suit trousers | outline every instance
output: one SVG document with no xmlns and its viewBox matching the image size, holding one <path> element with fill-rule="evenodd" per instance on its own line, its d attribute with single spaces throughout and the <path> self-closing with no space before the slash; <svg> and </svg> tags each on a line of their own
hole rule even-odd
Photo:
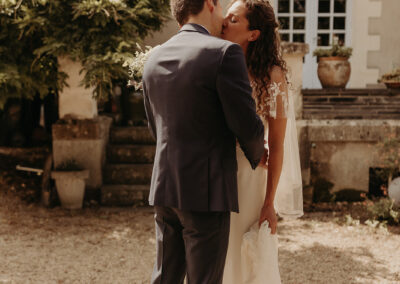
<svg viewBox="0 0 400 284">
<path fill-rule="evenodd" d="M 198 212 L 184 211 L 174 208 L 155 206 L 155 215 L 157 258 L 154 267 L 151 284 L 178 284 L 183 283 L 186 274 L 188 284 L 217 284 L 222 282 L 224 268 L 229 239 L 230 219 L 230 212 Z"/>
</svg>

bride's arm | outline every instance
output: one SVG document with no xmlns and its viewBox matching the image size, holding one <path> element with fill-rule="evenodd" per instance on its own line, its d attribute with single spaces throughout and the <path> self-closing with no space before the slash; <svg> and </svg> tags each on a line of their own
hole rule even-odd
<svg viewBox="0 0 400 284">
<path fill-rule="evenodd" d="M 271 73 L 271 82 L 268 93 L 267 107 L 268 131 L 269 161 L 268 159 L 268 176 L 265 200 L 263 208 L 261 212 L 260 220 L 260 224 L 266 220 L 269 222 L 271 229 L 271 233 L 275 233 L 276 229 L 277 220 L 274 207 L 274 201 L 276 192 L 282 169 L 284 149 L 284 143 L 287 119 L 288 97 L 288 90 L 285 75 L 279 67 L 274 67 Z"/>
</svg>

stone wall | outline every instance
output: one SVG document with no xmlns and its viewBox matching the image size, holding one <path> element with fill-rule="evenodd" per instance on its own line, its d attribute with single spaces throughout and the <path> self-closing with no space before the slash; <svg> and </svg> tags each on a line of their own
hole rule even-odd
<svg viewBox="0 0 400 284">
<path fill-rule="evenodd" d="M 81 83 L 86 73 L 80 71 L 83 68 L 80 62 L 76 62 L 67 57 L 58 57 L 58 62 L 60 71 L 65 72 L 68 76 L 67 81 L 66 79 L 67 86 L 62 89 L 59 93 L 59 116 L 61 119 L 67 116 L 71 116 L 77 119 L 91 119 L 97 117 L 97 103 L 93 96 L 94 87 L 84 88 Z"/>
<path fill-rule="evenodd" d="M 351 9 L 352 13 L 351 18 L 351 42 L 350 44 L 353 49 L 353 54 L 350 59 L 352 71 L 348 87 L 353 88 L 365 88 L 367 84 L 376 84 L 379 76 L 379 70 L 376 68 L 370 68 L 367 63 L 369 52 L 379 50 L 380 48 L 380 36 L 376 34 L 371 34 L 369 28 L 369 20 L 372 18 L 381 18 L 381 1 L 367 0 L 353 0 Z"/>
<path fill-rule="evenodd" d="M 310 120 L 297 120 L 300 149 L 300 156 L 302 167 L 302 173 L 304 185 L 311 185 L 317 178 L 322 178 L 327 180 L 334 184 L 333 191 L 349 188 L 368 191 L 369 181 L 369 169 L 379 167 L 379 157 L 375 146 L 377 142 L 393 133 L 400 138 L 400 120 L 324 120 L 312 119 Z"/>
<path fill-rule="evenodd" d="M 400 20 L 400 1 L 396 0 L 380 0 L 382 7 L 381 17 L 371 18 L 369 20 L 369 34 L 374 35 L 380 35 L 380 46 L 379 50 L 368 52 L 368 68 L 379 68 L 379 75 L 389 72 L 395 68 L 400 68 L 400 54 L 399 50 L 400 42 L 400 34 L 399 30 Z"/>
</svg>

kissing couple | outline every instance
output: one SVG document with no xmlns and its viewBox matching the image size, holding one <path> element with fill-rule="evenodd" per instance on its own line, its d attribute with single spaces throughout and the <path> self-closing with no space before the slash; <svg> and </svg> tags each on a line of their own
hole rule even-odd
<svg viewBox="0 0 400 284">
<path fill-rule="evenodd" d="M 156 141 L 156 151 L 149 200 L 155 211 L 157 254 L 151 283 L 183 284 L 185 276 L 188 284 L 203 284 L 280 283 L 277 253 L 277 213 L 283 217 L 298 217 L 302 215 L 302 189 L 297 138 L 292 99 L 289 93 L 286 65 L 281 56 L 278 26 L 272 6 L 265 0 L 233 0 L 225 18 L 222 14 L 223 9 L 219 0 L 171 0 L 171 11 L 181 28 L 178 33 L 151 53 L 145 65 L 143 83 L 145 107 L 150 130 Z"/>
</svg>

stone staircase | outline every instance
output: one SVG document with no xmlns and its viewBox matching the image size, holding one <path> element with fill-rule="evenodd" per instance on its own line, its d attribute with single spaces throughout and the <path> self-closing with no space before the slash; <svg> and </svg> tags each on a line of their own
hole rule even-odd
<svg viewBox="0 0 400 284">
<path fill-rule="evenodd" d="M 101 204 L 109 206 L 127 206 L 143 202 L 147 203 L 148 196 L 155 152 L 155 143 L 147 127 L 112 127 L 110 131 L 110 141 L 107 150 L 107 162 L 104 169 L 103 180 L 104 184 L 101 189 Z"/>
</svg>

